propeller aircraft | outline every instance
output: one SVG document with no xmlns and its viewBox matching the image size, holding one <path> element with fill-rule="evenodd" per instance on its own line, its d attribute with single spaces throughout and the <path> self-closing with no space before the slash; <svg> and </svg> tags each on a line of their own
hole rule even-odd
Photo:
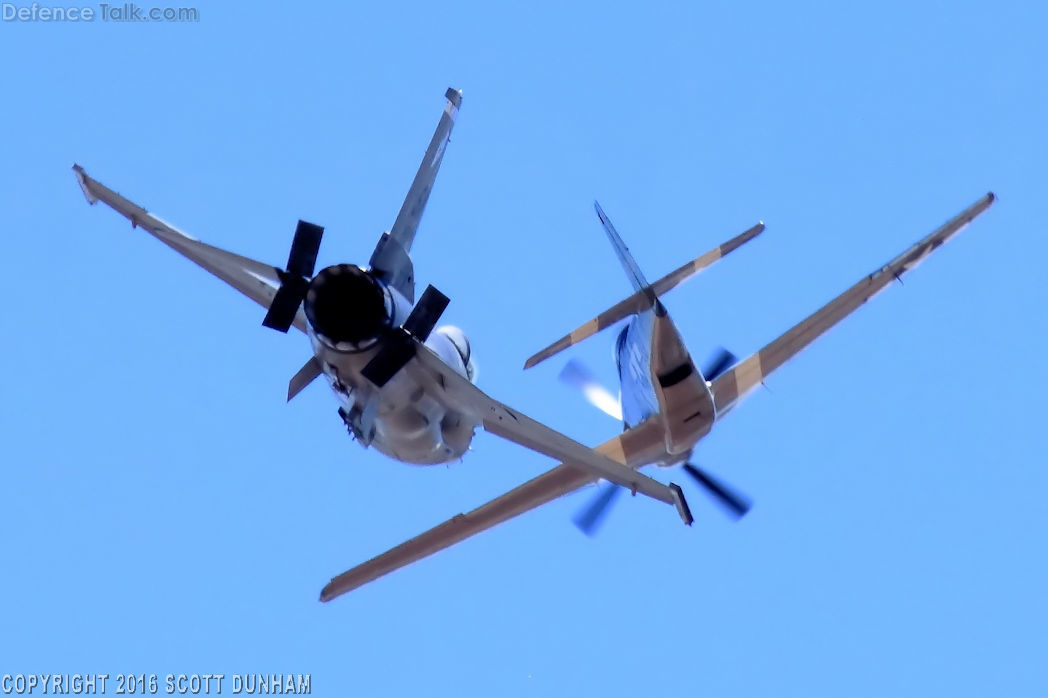
<svg viewBox="0 0 1048 698">
<path fill-rule="evenodd" d="M 679 465 L 730 514 L 739 519 L 750 510 L 751 500 L 689 460 L 697 443 L 711 431 L 716 421 L 728 414 L 745 394 L 813 340 L 915 266 L 992 204 L 995 195 L 989 193 L 949 222 L 865 278 L 760 351 L 738 364 L 736 356 L 721 347 L 701 370 L 697 368 L 660 297 L 677 284 L 763 232 L 763 222 L 650 285 L 600 204 L 595 202 L 595 211 L 636 293 L 529 358 L 524 369 L 530 368 L 571 346 L 629 317 L 617 336 L 614 353 L 621 391 L 617 400 L 584 365 L 572 358 L 558 376 L 562 381 L 581 391 L 591 404 L 621 422 L 626 431 L 653 420 L 661 426 L 665 449 L 650 463 L 665 466 Z M 610 482 L 574 520 L 585 534 L 592 535 L 622 488 Z"/>
<path fill-rule="evenodd" d="M 529 359 L 526 369 L 622 320 L 631 318 L 617 340 L 616 356 L 620 372 L 622 433 L 591 449 L 488 396 L 474 384 L 476 373 L 470 343 L 461 328 L 437 325 L 450 300 L 430 284 L 416 300 L 414 269 L 410 251 L 462 101 L 461 91 L 448 88 L 443 113 L 392 228 L 381 235 L 367 267 L 339 264 L 314 270 L 324 227 L 299 220 L 286 265 L 274 266 L 209 245 L 182 232 L 88 175 L 80 165 L 72 166 L 77 180 L 90 205 L 101 201 L 156 238 L 267 309 L 262 324 L 285 334 L 293 327 L 308 336 L 311 354 L 289 382 L 288 401 L 322 374 L 336 395 L 340 420 L 357 441 L 402 462 L 424 465 L 459 461 L 469 448 L 477 427 L 560 461 L 559 465 L 478 508 L 460 515 L 333 578 L 321 591 L 320 600 L 328 601 L 505 521 L 601 479 L 615 486 L 600 496 L 609 501 L 616 491 L 627 490 L 672 505 L 686 525 L 693 521 L 682 490 L 638 472 L 643 465 L 680 465 L 733 512 L 744 513 L 749 503 L 687 459 L 697 443 L 761 381 L 825 331 L 913 267 L 987 208 L 994 201 L 992 192 L 758 352 L 738 364 L 726 353 L 703 372 L 696 368 L 662 302 L 661 295 L 761 233 L 763 223 L 649 285 L 599 206 L 597 212 L 634 286 L 634 294 Z M 598 504 L 579 523 L 589 530 L 607 506 Z M 601 393 L 584 373 L 576 369 L 574 381 L 591 393 Z M 616 402 L 608 393 L 603 402 Z"/>
</svg>

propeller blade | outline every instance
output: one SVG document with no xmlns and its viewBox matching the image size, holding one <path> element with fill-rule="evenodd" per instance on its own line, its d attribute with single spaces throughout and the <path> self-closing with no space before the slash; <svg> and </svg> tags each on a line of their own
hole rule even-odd
<svg viewBox="0 0 1048 698">
<path fill-rule="evenodd" d="M 362 375 L 380 389 L 415 356 L 416 349 L 415 340 L 401 328 L 395 333 L 390 335 L 376 354 L 364 367 L 361 371 Z"/>
<path fill-rule="evenodd" d="M 429 285 L 411 311 L 403 326 L 408 332 L 420 341 L 425 342 L 449 303 L 449 298 L 433 286 Z"/>
<path fill-rule="evenodd" d="M 737 361 L 737 357 L 729 351 L 721 347 L 710 359 L 702 372 L 707 381 L 713 381 L 727 369 L 733 365 Z"/>
<path fill-rule="evenodd" d="M 293 323 L 299 307 L 306 295 L 309 283 L 306 279 L 285 273 L 281 273 L 282 283 L 272 301 L 262 324 L 267 327 L 286 333 Z"/>
<path fill-rule="evenodd" d="M 719 502 L 733 514 L 735 518 L 740 518 L 746 514 L 752 506 L 749 499 L 740 494 L 735 492 L 727 486 L 702 469 L 690 463 L 684 463 L 683 468 Z"/>
<path fill-rule="evenodd" d="M 286 268 L 288 273 L 301 277 L 312 277 L 315 267 L 316 260 L 324 230 L 322 226 L 299 220 L 295 232 Z"/>
<path fill-rule="evenodd" d="M 624 488 L 614 484 L 608 484 L 600 494 L 583 510 L 575 517 L 574 522 L 577 527 L 588 536 L 593 536 L 597 529 L 607 513 L 611 504 Z"/>
<path fill-rule="evenodd" d="M 378 387 L 382 387 L 414 357 L 416 352 L 416 341 L 421 342 L 425 341 L 449 303 L 449 298 L 430 284 L 409 314 L 403 326 L 389 335 L 377 353 L 365 366 L 361 371 L 362 375 Z"/>
<path fill-rule="evenodd" d="M 268 309 L 262 325 L 286 333 L 293 323 L 299 307 L 306 295 L 309 285 L 309 279 L 313 274 L 324 227 L 298 220 L 285 271 L 276 270 L 281 280 L 281 284 Z"/>
<path fill-rule="evenodd" d="M 568 385 L 581 391 L 588 402 L 606 414 L 617 420 L 622 422 L 622 412 L 620 402 L 607 388 L 600 384 L 584 364 L 572 358 L 564 367 L 559 375 L 560 380 Z"/>
</svg>

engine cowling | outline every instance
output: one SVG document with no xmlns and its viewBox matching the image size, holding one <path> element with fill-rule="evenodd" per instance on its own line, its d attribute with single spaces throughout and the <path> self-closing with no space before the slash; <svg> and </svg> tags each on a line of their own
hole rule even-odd
<svg viewBox="0 0 1048 698">
<path fill-rule="evenodd" d="M 441 327 L 437 328 L 436 332 L 446 337 L 455 348 L 461 358 L 466 371 L 467 378 L 472 382 L 475 382 L 477 370 L 472 354 L 471 347 L 469 340 L 465 333 L 460 328 L 450 325 L 446 325 Z"/>
<path fill-rule="evenodd" d="M 329 346 L 339 351 L 354 352 L 366 350 L 392 327 L 396 314 L 396 302 L 388 288 L 365 269 L 350 264 L 328 266 L 312 278 L 305 298 L 304 309 L 307 319 L 319 338 Z"/>
</svg>

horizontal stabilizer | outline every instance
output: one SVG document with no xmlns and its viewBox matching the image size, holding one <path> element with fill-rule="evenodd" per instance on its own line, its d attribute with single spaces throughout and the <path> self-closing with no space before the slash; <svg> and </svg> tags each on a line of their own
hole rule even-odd
<svg viewBox="0 0 1048 698">
<path fill-rule="evenodd" d="M 289 382 L 287 400 L 291 400 L 322 373 L 322 368 L 319 360 L 313 355 L 292 378 Z"/>
<path fill-rule="evenodd" d="M 761 222 L 723 244 L 671 272 L 647 287 L 643 288 L 529 358 L 523 368 L 528 369 L 629 316 L 650 308 L 652 303 L 650 295 L 661 296 L 760 234 L 766 226 Z"/>
</svg>

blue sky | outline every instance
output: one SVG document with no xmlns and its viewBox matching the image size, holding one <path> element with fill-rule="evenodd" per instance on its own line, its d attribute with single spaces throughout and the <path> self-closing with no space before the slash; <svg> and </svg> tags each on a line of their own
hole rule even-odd
<svg viewBox="0 0 1048 698">
<path fill-rule="evenodd" d="M 5 317 L 0 528 L 0 672 L 311 673 L 315 695 L 948 695 L 1043 695 L 1048 675 L 1044 406 L 1044 238 L 1045 11 L 1031 3 L 721 3 L 550 3 L 257 5 L 251 11 L 207 2 L 194 25 L 0 23 L 5 136 L 1 142 Z M 322 384 L 284 405 L 286 382 L 308 354 L 307 340 L 261 328 L 263 311 L 105 209 L 87 207 L 68 168 L 74 163 L 189 233 L 242 254 L 282 264 L 298 217 L 327 226 L 319 263 L 363 262 L 396 214 L 451 85 L 464 89 L 464 105 L 413 253 L 418 277 L 453 298 L 445 318 L 470 334 L 485 391 L 589 444 L 606 440 L 618 427 L 555 380 L 565 356 L 524 374 L 525 357 L 630 292 L 590 206 L 598 197 L 651 279 L 764 219 L 765 235 L 665 299 L 697 358 L 721 344 L 744 357 L 992 188 L 1001 200 L 924 265 L 790 362 L 701 444 L 695 459 L 751 495 L 756 507 L 737 525 L 691 488 L 694 528 L 655 502 L 622 499 L 596 539 L 586 539 L 569 522 L 591 493 L 574 494 L 326 605 L 315 600 L 328 577 L 550 468 L 549 460 L 482 433 L 464 463 L 427 469 L 400 465 L 349 441 Z M 571 351 L 611 382 L 610 332 Z"/>
</svg>

